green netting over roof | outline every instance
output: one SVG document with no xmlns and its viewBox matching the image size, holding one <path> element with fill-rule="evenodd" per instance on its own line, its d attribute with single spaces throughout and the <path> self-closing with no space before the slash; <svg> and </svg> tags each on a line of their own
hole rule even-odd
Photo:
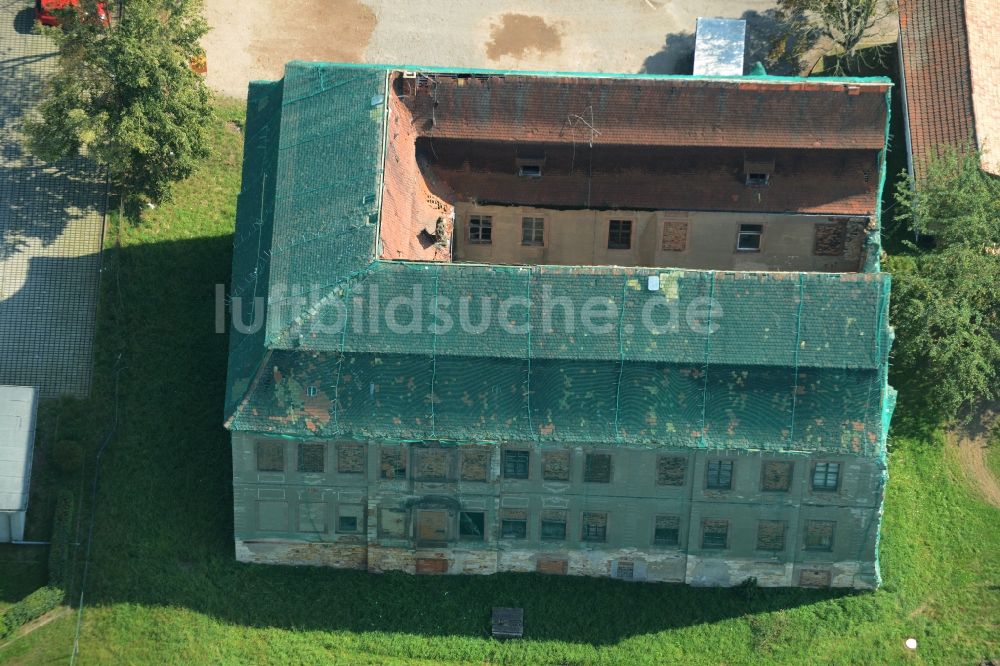
<svg viewBox="0 0 1000 666">
<path fill-rule="evenodd" d="M 647 268 L 438 264 L 376 261 L 387 68 L 292 63 L 283 82 L 250 85 L 243 183 L 238 205 L 231 295 L 236 316 L 248 324 L 266 314 L 266 331 L 232 332 L 226 414 L 229 428 L 302 437 L 344 437 L 412 440 L 582 442 L 842 452 L 882 456 L 894 395 L 886 380 L 892 334 L 887 319 L 890 278 L 878 272 L 851 274 L 719 272 Z M 585 306 L 601 314 L 599 329 L 565 321 L 563 302 L 578 316 Z M 393 328 L 384 317 L 390 298 L 406 298 Z M 446 313 L 452 325 L 446 326 L 430 312 Z M 493 323 L 482 327 L 482 312 L 489 312 Z"/>
</svg>

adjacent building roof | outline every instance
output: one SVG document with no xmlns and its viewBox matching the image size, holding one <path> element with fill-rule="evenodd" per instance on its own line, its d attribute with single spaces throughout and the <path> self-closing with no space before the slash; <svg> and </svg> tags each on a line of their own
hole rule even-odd
<svg viewBox="0 0 1000 666">
<path fill-rule="evenodd" d="M 12 386 L 0 386 L 0 512 L 14 512 L 27 510 L 28 503 L 38 391 L 34 387 Z"/>
<path fill-rule="evenodd" d="M 899 0 L 900 37 L 911 169 L 918 177 L 923 164 L 945 146 L 958 147 L 973 145 L 984 151 L 983 168 L 1000 175 L 1000 146 L 994 146 L 1000 139 L 1000 54 L 995 40 L 1000 31 L 1000 5 L 994 0 Z"/>
<path fill-rule="evenodd" d="M 417 179 L 411 150 L 419 136 L 476 141 L 476 127 L 498 139 L 507 130 L 526 142 L 572 143 L 552 123 L 565 128 L 568 109 L 592 107 L 609 148 L 647 141 L 665 146 L 719 147 L 728 132 L 740 146 L 771 146 L 772 138 L 790 150 L 804 150 L 804 140 L 821 156 L 884 150 L 888 83 L 884 80 L 817 80 L 747 77 L 738 80 L 488 72 L 415 74 L 406 78 L 430 92 L 405 98 L 392 85 L 402 78 L 396 68 L 291 63 L 283 81 L 250 85 L 242 191 L 238 203 L 231 293 L 236 317 L 246 324 L 265 322 L 264 327 L 234 328 L 231 339 L 226 425 L 235 429 L 294 436 L 503 441 L 511 439 L 846 451 L 868 454 L 884 449 L 887 357 L 892 335 L 887 320 L 889 276 L 876 272 L 849 274 L 715 272 L 605 266 L 505 266 L 447 263 L 430 255 L 425 262 L 386 261 L 379 228 L 441 205 L 427 190 L 408 189 Z M 546 297 L 569 298 L 604 312 L 601 330 L 547 326 Z M 420 316 L 421 324 L 390 327 L 379 316 L 390 299 L 404 297 L 403 312 L 445 312 L 452 325 Z M 492 326 L 480 327 L 484 311 L 494 318 Z M 475 321 L 460 324 L 463 308 Z M 678 132 L 670 118 L 689 126 Z"/>
</svg>

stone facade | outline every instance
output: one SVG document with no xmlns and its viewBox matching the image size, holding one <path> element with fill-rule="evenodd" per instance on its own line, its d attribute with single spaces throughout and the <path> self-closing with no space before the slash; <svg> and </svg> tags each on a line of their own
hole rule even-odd
<svg viewBox="0 0 1000 666">
<path fill-rule="evenodd" d="M 327 566 L 380 572 L 396 570 L 416 574 L 490 574 L 500 572 L 533 572 L 728 586 L 754 576 L 760 586 L 822 586 L 870 588 L 877 587 L 876 543 L 885 472 L 876 459 L 846 455 L 811 456 L 805 453 L 651 449 L 634 447 L 550 446 L 516 443 L 501 446 L 298 441 L 233 433 L 236 557 L 245 562 Z M 276 459 L 273 442 L 281 445 Z"/>
</svg>

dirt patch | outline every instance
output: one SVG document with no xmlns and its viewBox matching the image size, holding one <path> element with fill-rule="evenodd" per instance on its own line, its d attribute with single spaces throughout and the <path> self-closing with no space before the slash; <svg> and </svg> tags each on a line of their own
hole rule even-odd
<svg viewBox="0 0 1000 666">
<path fill-rule="evenodd" d="M 205 12 L 212 29 L 203 41 L 207 56 L 208 73 L 206 79 L 210 87 L 225 94 L 242 97 L 246 94 L 246 86 L 250 80 L 281 78 L 286 61 L 295 60 L 346 62 L 360 62 L 376 24 L 376 17 L 370 8 L 358 0 L 285 0 L 256 3 L 250 9 L 244 0 L 207 0 Z"/>
<path fill-rule="evenodd" d="M 540 55 L 559 52 L 562 48 L 562 38 L 560 32 L 541 17 L 518 14 L 505 14 L 491 27 L 491 41 L 486 44 L 486 56 L 492 60 L 497 60 L 504 56 L 522 59 L 532 51 Z"/>
<path fill-rule="evenodd" d="M 956 449 L 958 459 L 968 478 L 989 504 L 1000 509 L 1000 481 L 994 476 L 987 463 L 988 440 L 993 428 L 1000 424 L 1000 404 L 993 404 L 986 409 L 967 426 L 958 427 L 950 431 L 947 436 L 948 444 Z"/>
</svg>

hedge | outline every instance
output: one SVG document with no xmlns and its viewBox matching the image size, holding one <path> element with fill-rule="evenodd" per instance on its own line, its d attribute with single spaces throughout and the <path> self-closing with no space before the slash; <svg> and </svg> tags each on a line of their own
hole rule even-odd
<svg viewBox="0 0 1000 666">
<path fill-rule="evenodd" d="M 70 491 L 63 489 L 57 496 L 49 556 L 49 585 L 67 588 L 69 584 L 69 577 L 72 569 L 71 550 L 73 531 L 74 500 Z"/>
<path fill-rule="evenodd" d="M 33 592 L 7 609 L 0 617 L 0 638 L 5 638 L 23 625 L 58 607 L 63 601 L 65 593 L 61 587 L 45 586 Z"/>
</svg>

